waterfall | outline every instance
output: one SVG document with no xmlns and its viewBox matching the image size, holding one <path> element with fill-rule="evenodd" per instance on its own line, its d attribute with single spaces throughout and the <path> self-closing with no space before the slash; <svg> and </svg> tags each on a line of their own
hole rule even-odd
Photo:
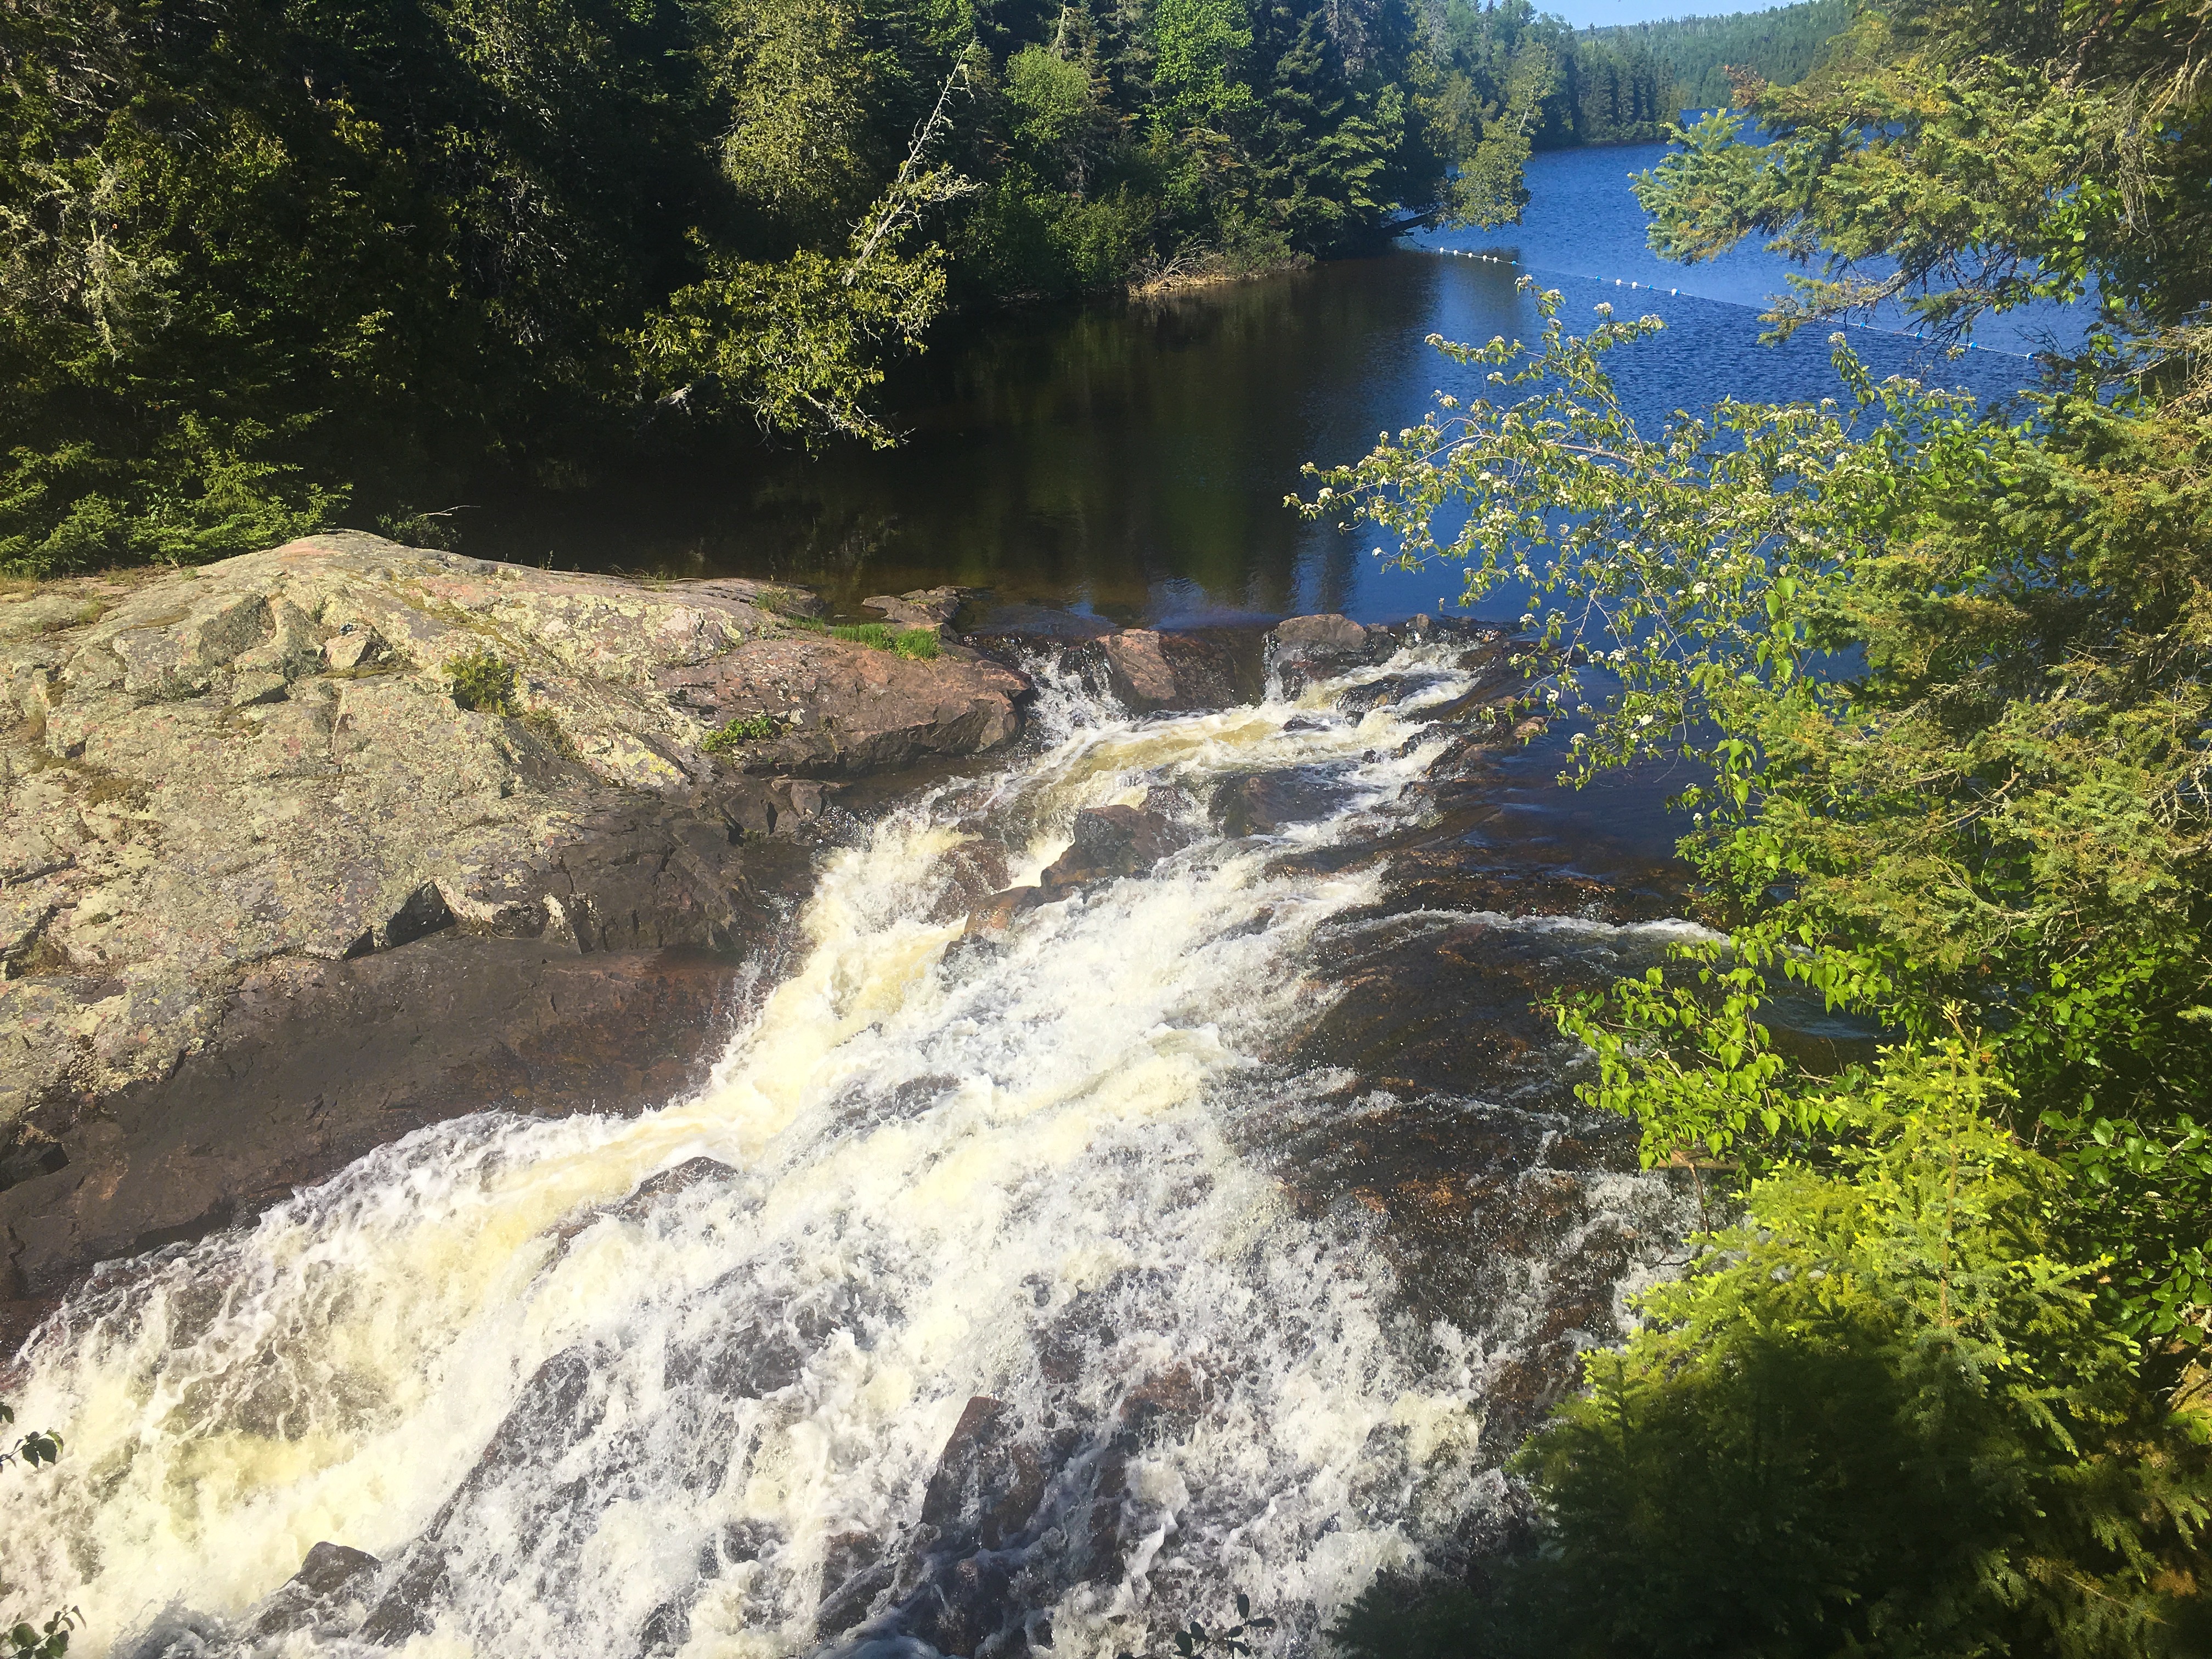
<svg viewBox="0 0 2212 1659">
<path fill-rule="evenodd" d="M 1383 666 L 1227 712 L 1133 717 L 1049 664 L 1024 749 L 994 773 L 946 783 L 890 811 L 828 856 L 781 976 L 757 995 L 703 1091 L 635 1118 L 475 1116 L 414 1133 L 235 1231 L 104 1269 L 32 1339 L 15 1399 L 21 1422 L 65 1433 L 58 1468 L 9 1477 L 11 1607 L 84 1608 L 83 1652 L 582 1656 L 1046 1651 L 1079 1659 L 1157 1650 L 1177 1620 L 1220 1620 L 1238 1591 L 1283 1621 L 1277 1648 L 1298 1653 L 1374 1574 L 1447 1553 L 1505 1498 L 1486 1425 L 1486 1387 L 1526 1335 L 1550 1260 L 1510 1263 L 1512 1291 L 1443 1315 L 1402 1295 L 1382 1219 L 1363 1205 L 1292 1202 L 1286 1151 L 1394 1104 L 1340 1069 L 1285 1058 L 1339 993 L 1312 958 L 1331 930 L 1446 926 L 1430 912 L 1379 921 L 1387 864 L 1291 856 L 1369 842 L 1421 810 L 1415 787 L 1453 734 L 1422 719 L 1469 690 L 1449 642 L 1410 646 Z M 1182 844 L 1149 872 L 1091 884 L 978 933 L 966 921 L 980 896 L 1035 879 L 1067 846 L 1079 811 L 1120 803 L 1160 814 Z M 1594 1229 L 1635 1236 L 1632 1285 L 1684 1227 L 1680 1197 L 1661 1178 L 1614 1167 L 1580 1171 L 1571 1249 Z M 1293 768 L 1318 803 L 1306 820 L 1231 836 L 1206 809 L 1224 781 Z M 378 1559 L 306 1613 L 278 1618 L 266 1601 L 325 1540 Z M 1350 714 L 1340 694 L 1389 679 L 1395 700 Z M 1423 1105 L 1443 1117 L 1519 1109 L 1457 1097 Z M 1629 949 L 1666 931 L 1571 924 Z M 1490 915 L 1498 938 L 1567 926 Z M 1555 1111 L 1533 1118 L 1538 1143 L 1571 1126 Z"/>
</svg>

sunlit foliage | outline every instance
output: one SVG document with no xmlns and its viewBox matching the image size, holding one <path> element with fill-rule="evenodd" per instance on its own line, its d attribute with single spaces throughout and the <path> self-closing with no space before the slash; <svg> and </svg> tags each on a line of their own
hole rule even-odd
<svg viewBox="0 0 2212 1659">
<path fill-rule="evenodd" d="M 2182 13 L 1961 7 L 1869 12 L 1832 62 L 1796 89 L 1747 92 L 1762 133 L 1726 115 L 1704 124 L 1641 185 L 1662 252 L 1701 258 L 1759 232 L 1819 269 L 1773 319 L 1783 330 L 1879 301 L 1910 303 L 1942 330 L 2039 296 L 2095 296 L 2100 331 L 2018 410 L 1993 413 L 1909 380 L 1874 382 L 1836 337 L 1837 394 L 1819 404 L 1720 406 L 1645 433 L 1620 406 L 1605 356 L 1659 327 L 1601 316 L 1578 340 L 1547 295 L 1541 340 L 1443 349 L 1489 372 L 1488 396 L 1439 408 L 1355 464 L 1323 473 L 1316 512 L 1355 511 L 1400 533 L 1407 558 L 1464 561 L 1468 594 L 1525 593 L 1529 660 L 1562 708 L 1585 710 L 1574 776 L 1661 757 L 1692 765 L 1682 845 L 1721 942 L 1556 1011 L 1596 1060 L 1584 1099 L 1637 1120 L 1647 1164 L 1685 1169 L 1743 1229 L 1715 1236 L 1684 1287 L 1656 1297 L 1626 1361 L 1593 1360 L 1589 1395 L 1538 1437 L 1525 1466 L 1547 1517 L 1546 1559 L 1612 1575 L 1608 1614 L 1526 1613 L 1558 1652 L 1715 1651 L 1712 1619 L 1747 1619 L 1759 1652 L 2187 1654 L 2204 1644 L 2205 1341 L 2212 1320 L 2212 1081 L 2200 1059 L 2212 1012 L 2212 431 L 2202 400 L 2203 130 L 2199 33 Z M 1875 1057 L 1829 1077 L 1778 1037 L 1784 1000 L 1810 994 L 1873 1033 Z M 1974 1256 L 1987 1283 L 2044 1287 L 1986 1304 L 1978 1335 L 1908 1313 L 1936 1263 Z M 1666 1489 L 1755 1498 L 1770 1455 L 1807 1508 L 1746 1511 L 1727 1544 Z M 1962 1147 L 1942 1232 L 1866 1254 L 1873 1231 L 1931 1211 L 1906 1188 Z M 1447 1633 L 1512 1591 L 1503 1583 L 1420 1615 Z M 1748 1564 L 1688 1585 L 1676 1546 Z M 1651 1427 L 1599 1459 L 1607 1410 Z M 1796 1324 L 1798 1290 L 1809 1308 L 1839 1310 L 1832 1330 Z M 1763 1452 L 1738 1433 L 1774 1409 Z"/>
</svg>

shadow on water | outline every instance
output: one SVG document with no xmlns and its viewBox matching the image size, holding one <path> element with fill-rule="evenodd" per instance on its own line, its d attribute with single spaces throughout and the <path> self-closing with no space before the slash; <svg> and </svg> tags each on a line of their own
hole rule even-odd
<svg viewBox="0 0 2212 1659">
<path fill-rule="evenodd" d="M 892 387 L 906 442 L 888 453 L 842 446 L 816 455 L 754 449 L 568 495 L 506 503 L 469 528 L 471 550 L 532 562 L 769 576 L 818 585 L 846 607 L 872 594 L 947 582 L 991 588 L 1005 601 L 1072 609 L 1116 621 L 1199 621 L 1356 605 L 1360 596 L 1349 542 L 1300 523 L 1282 504 L 1303 461 L 1358 447 L 1404 401 L 1403 383 L 1422 357 L 1443 272 L 1434 260 L 1401 257 L 1333 264 L 1233 288 L 993 319 L 945 342 Z"/>
<path fill-rule="evenodd" d="M 1419 419 L 1433 391 L 1479 392 L 1480 374 L 1453 366 L 1425 343 L 1432 332 L 1464 342 L 1533 336 L 1538 318 L 1510 265 L 1404 250 L 1215 289 L 989 319 L 940 341 L 889 389 L 906 442 L 885 453 L 842 446 L 815 455 L 752 447 L 611 476 L 589 489 L 494 501 L 467 523 L 467 550 L 530 564 L 774 578 L 817 586 L 847 611 L 871 595 L 947 583 L 991 589 L 1002 605 L 1043 606 L 1127 623 L 1180 624 L 1328 611 L 1381 621 L 1442 608 L 1460 592 L 1455 570 L 1384 570 L 1360 537 L 1303 522 L 1283 505 L 1306 461 L 1334 462 L 1363 454 L 1378 434 Z M 1614 365 L 1625 400 L 1647 430 L 1720 398 L 1819 398 L 1838 390 L 1825 339 L 1811 330 L 1780 349 L 1760 346 L 1756 313 L 1738 304 L 1580 283 L 1567 292 L 1569 325 L 1583 325 L 1601 298 L 1627 314 L 1660 314 L 1667 331 L 1619 352 Z M 1869 331 L 1853 341 L 1877 373 L 1931 373 L 1992 398 L 2014 391 L 2027 366 L 1991 353 L 1933 365 L 1916 342 Z M 1522 608 L 1520 594 L 1499 594 L 1477 614 L 1505 621 Z"/>
</svg>

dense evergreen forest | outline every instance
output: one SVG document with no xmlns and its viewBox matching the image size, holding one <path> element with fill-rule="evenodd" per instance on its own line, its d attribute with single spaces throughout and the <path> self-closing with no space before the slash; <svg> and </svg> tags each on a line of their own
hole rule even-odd
<svg viewBox="0 0 2212 1659">
<path fill-rule="evenodd" d="M 1797 82 L 1812 69 L 1826 43 L 1850 26 L 1851 0 L 1802 0 L 1798 3 L 1762 11 L 1614 27 L 1593 30 L 1596 42 L 1617 54 L 1649 53 L 1672 81 L 1672 101 L 1683 110 L 1720 108 L 1736 101 L 1728 70 L 1747 72 L 1760 82 L 1783 86 Z"/>
<path fill-rule="evenodd" d="M 1649 973 L 1553 1006 L 1594 1060 L 1583 1100 L 1635 1120 L 1646 1162 L 1693 1182 L 1708 1224 L 1624 1351 L 1589 1355 L 1584 1387 L 1518 1456 L 1534 1501 L 1526 1529 L 1462 1577 L 1370 1592 L 1337 1632 L 1358 1659 L 1881 1656 L 1883 1659 L 2188 1659 L 2212 1652 L 2212 42 L 2201 0 L 1893 0 L 1864 7 L 1808 78 L 1698 123 L 1637 186 L 1659 252 L 1694 262 L 1758 236 L 1806 267 L 1769 321 L 1783 333 L 1893 302 L 1954 343 L 1987 314 L 2051 299 L 2098 305 L 2099 327 L 2021 408 L 1993 410 L 1909 377 L 1876 381 L 1836 332 L 1832 398 L 1778 406 L 1733 402 L 1639 431 L 1607 374 L 1608 352 L 1661 326 L 1610 314 L 1574 338 L 1551 294 L 1538 340 L 1443 348 L 1490 368 L 1496 402 L 1453 403 L 1322 478 L 1310 513 L 1368 518 L 1404 538 L 1410 557 L 1464 560 L 1469 592 L 1526 595 L 1523 624 L 1551 699 L 1589 709 L 1574 775 L 1656 760 L 1679 777 L 1698 912 L 1715 931 Z"/>
<path fill-rule="evenodd" d="M 1659 49 L 1639 36 L 1582 36 L 1519 0 L 20 0 L 0 20 L 0 567 L 29 574 L 138 560 L 200 561 L 268 544 L 337 516 L 430 540 L 442 530 L 422 512 L 488 475 L 575 483 L 623 451 L 714 442 L 755 426 L 782 441 L 888 441 L 869 398 L 888 359 L 915 349 L 948 311 L 1263 268 L 1369 246 L 1414 222 L 1512 219 L 1530 146 L 1656 137 L 1674 102 Z"/>
</svg>

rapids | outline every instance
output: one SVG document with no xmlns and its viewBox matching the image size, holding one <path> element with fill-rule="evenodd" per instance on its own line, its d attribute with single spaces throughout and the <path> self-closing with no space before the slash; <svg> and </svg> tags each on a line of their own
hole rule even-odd
<svg viewBox="0 0 2212 1659">
<path fill-rule="evenodd" d="M 417 1132 L 234 1231 L 105 1269 L 31 1339 L 11 1394 L 21 1423 L 65 1435 L 58 1468 L 8 1475 L 9 1606 L 85 1609 L 84 1653 L 801 1656 L 818 1650 L 1096 1656 L 1158 1649 L 1177 1620 L 1220 1620 L 1237 1591 L 1282 1621 L 1272 1650 L 1297 1654 L 1377 1570 L 1452 1559 L 1511 1505 L 1488 1407 L 1499 1376 L 1530 1352 L 1559 1277 L 1602 1235 L 1601 1304 L 1649 1279 L 1689 1223 L 1683 1194 L 1615 1157 L 1547 1165 L 1583 1128 L 1559 1104 L 1571 1052 L 1536 1052 L 1549 1091 L 1521 1102 L 1381 1085 L 1300 1048 L 1344 994 L 1324 956 L 1456 928 L 1483 951 L 1650 953 L 1682 926 L 1389 905 L 1389 860 L 1346 856 L 1436 811 L 1421 784 L 1455 735 L 1437 715 L 1474 684 L 1449 641 L 1408 645 L 1389 664 L 1228 712 L 1131 717 L 1068 665 L 1043 663 L 1030 736 L 1013 758 L 849 826 L 701 1093 L 635 1118 L 476 1116 Z M 1316 1156 L 1409 1110 L 1430 1130 L 1504 1134 L 1528 1151 L 1475 1204 L 1551 1206 L 1542 1245 L 1498 1249 L 1484 1215 L 1442 1212 L 1440 1244 L 1399 1244 L 1377 1204 L 1298 1189 Z M 1189 842 L 1154 869 L 1019 913 L 1000 936 L 963 937 L 976 898 L 1041 872 L 1066 847 L 1078 809 L 1121 802 L 1167 810 Z M 1316 792 L 1308 820 L 1232 836 L 1205 806 L 1224 781 L 1289 768 Z M 278 1617 L 267 1601 L 324 1540 L 380 1559 L 305 1615 Z M 1395 700 L 1358 714 L 1336 706 L 1351 687 L 1385 685 Z M 1559 1353 L 1616 1336 L 1553 1319 Z M 1404 1282 L 1419 1248 L 1445 1294 Z"/>
</svg>

